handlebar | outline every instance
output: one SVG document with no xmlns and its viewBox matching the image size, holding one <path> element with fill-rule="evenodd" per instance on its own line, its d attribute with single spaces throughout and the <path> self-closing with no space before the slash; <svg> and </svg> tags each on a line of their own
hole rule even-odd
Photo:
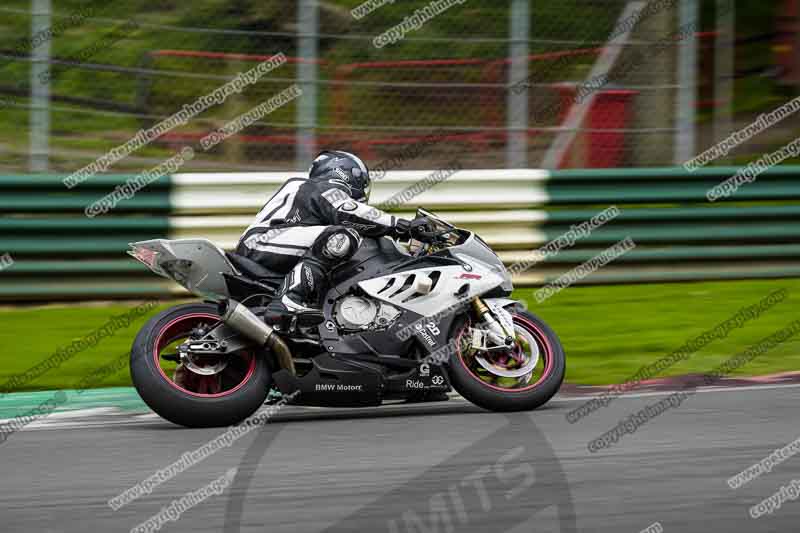
<svg viewBox="0 0 800 533">
<path fill-rule="evenodd" d="M 410 237 L 424 244 L 435 245 L 439 244 L 446 245 L 454 245 L 459 238 L 459 231 L 456 227 L 433 215 L 424 211 L 423 209 L 419 209 L 410 229 L 409 234 Z"/>
<path fill-rule="evenodd" d="M 429 243 L 435 243 L 439 241 L 438 236 L 435 232 L 420 230 L 414 231 L 413 237 L 422 242 Z"/>
<path fill-rule="evenodd" d="M 418 228 L 411 232 L 412 233 L 412 237 L 422 242 L 432 244 L 445 244 L 449 243 L 452 230 L 448 230 L 446 229 L 438 231 L 434 230 L 427 230 Z"/>
<path fill-rule="evenodd" d="M 410 232 L 411 237 L 416 239 L 422 242 L 433 243 L 437 242 L 438 233 L 434 230 L 433 225 L 427 217 L 419 217 L 414 220 L 414 224 L 411 229 Z"/>
</svg>

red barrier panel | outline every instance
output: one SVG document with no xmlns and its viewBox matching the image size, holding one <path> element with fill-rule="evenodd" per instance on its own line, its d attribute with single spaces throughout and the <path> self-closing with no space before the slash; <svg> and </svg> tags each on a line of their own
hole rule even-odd
<svg viewBox="0 0 800 533">
<path fill-rule="evenodd" d="M 623 130 L 628 127 L 631 116 L 631 101 L 638 92 L 629 90 L 609 90 L 598 93 L 589 113 L 589 128 L 595 129 L 617 130 L 615 131 L 599 132 L 593 131 L 589 132 L 590 146 L 588 157 L 588 168 L 610 168 L 622 166 L 622 160 L 624 153 L 625 132 Z"/>
</svg>

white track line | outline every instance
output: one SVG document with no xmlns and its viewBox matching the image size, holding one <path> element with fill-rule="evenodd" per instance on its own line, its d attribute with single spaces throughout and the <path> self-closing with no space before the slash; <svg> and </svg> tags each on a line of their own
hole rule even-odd
<svg viewBox="0 0 800 533">
<path fill-rule="evenodd" d="M 99 427 L 147 425 L 163 425 L 167 422 L 154 413 L 131 412 L 112 407 L 103 407 L 63 412 L 56 412 L 25 427 L 22 431 L 32 431 L 70 429 L 83 429 Z M 786 389 L 799 388 L 800 384 L 777 384 L 734 387 L 711 387 L 697 388 L 694 392 L 703 393 L 762 391 L 772 389 Z M 378 412 L 399 412 L 406 411 L 412 416 L 415 411 L 424 410 L 436 404 L 421 403 L 417 404 L 406 404 L 401 403 L 385 405 L 374 409 Z M 634 393 L 617 396 L 614 400 L 621 400 L 662 396 L 666 396 L 683 389 Z M 584 402 L 602 395 L 564 396 L 556 395 L 551 402 L 557 404 L 572 402 Z M 322 409 L 333 413 L 337 408 L 322 408 L 294 406 L 287 408 L 286 416 L 301 413 L 316 412 Z M 467 400 L 457 395 L 452 395 L 449 404 L 438 405 L 469 404 Z M 281 422 L 281 415 L 277 415 L 274 422 Z M 83 418 L 88 415 L 88 419 L 70 420 Z M 10 420 L 0 420 L 0 424 Z"/>
<path fill-rule="evenodd" d="M 713 387 L 704 387 L 696 388 L 694 392 L 701 393 L 726 392 L 732 392 L 762 390 L 772 389 L 793 388 L 800 387 L 800 384 L 794 383 L 790 384 L 761 385 L 743 386 L 735 386 L 723 387 L 719 386 Z M 686 388 L 678 388 L 669 390 L 645 392 L 639 393 L 630 393 L 624 394 L 614 397 L 614 400 L 633 398 L 639 398 L 657 396 L 667 396 L 679 391 L 686 390 Z M 558 395 L 551 400 L 564 402 L 575 401 L 586 401 L 591 399 L 604 397 L 602 393 L 597 394 L 574 396 L 569 396 L 563 397 Z"/>
</svg>

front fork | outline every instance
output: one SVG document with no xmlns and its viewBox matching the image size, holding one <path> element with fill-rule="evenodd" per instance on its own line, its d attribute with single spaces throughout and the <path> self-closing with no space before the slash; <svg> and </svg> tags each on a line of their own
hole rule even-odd
<svg viewBox="0 0 800 533">
<path fill-rule="evenodd" d="M 478 322 L 483 324 L 489 340 L 498 348 L 509 348 L 514 345 L 515 335 L 513 330 L 509 331 L 509 328 L 495 316 L 490 306 L 479 297 L 475 297 L 472 302 L 472 305 Z M 481 339 L 473 336 L 473 347 L 477 349 L 485 348 L 487 343 Z M 477 342 L 482 346 L 474 346 Z"/>
</svg>

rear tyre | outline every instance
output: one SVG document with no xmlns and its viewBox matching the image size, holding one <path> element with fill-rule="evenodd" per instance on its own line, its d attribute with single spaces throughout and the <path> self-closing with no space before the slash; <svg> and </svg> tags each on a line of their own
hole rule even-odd
<svg viewBox="0 0 800 533">
<path fill-rule="evenodd" d="M 512 315 L 516 331 L 526 339 L 534 341 L 539 353 L 539 361 L 526 382 L 518 380 L 493 376 L 475 363 L 474 359 L 469 352 L 468 342 L 464 342 L 464 337 L 470 326 L 468 318 L 464 317 L 456 322 L 451 333 L 456 341 L 457 349 L 450 359 L 450 379 L 455 390 L 472 403 L 489 410 L 503 412 L 533 410 L 549 401 L 560 388 L 565 372 L 565 356 L 562 345 L 554 331 L 537 316 L 520 308 L 509 309 Z"/>
<path fill-rule="evenodd" d="M 216 324 L 221 320 L 217 307 L 211 304 L 199 304 L 194 303 L 176 306 L 157 315 L 147 322 L 135 338 L 131 352 L 130 371 L 135 388 L 146 404 L 162 417 L 176 424 L 194 428 L 228 426 L 239 422 L 254 413 L 264 402 L 270 388 L 271 374 L 262 353 L 254 351 L 231 354 L 224 369 L 216 374 L 207 376 L 192 372 L 185 366 L 167 362 L 160 356 L 167 352 L 174 352 L 174 346 L 190 336 L 195 328 L 207 328 Z M 208 361 L 209 366 L 213 366 L 214 361 Z"/>
</svg>

